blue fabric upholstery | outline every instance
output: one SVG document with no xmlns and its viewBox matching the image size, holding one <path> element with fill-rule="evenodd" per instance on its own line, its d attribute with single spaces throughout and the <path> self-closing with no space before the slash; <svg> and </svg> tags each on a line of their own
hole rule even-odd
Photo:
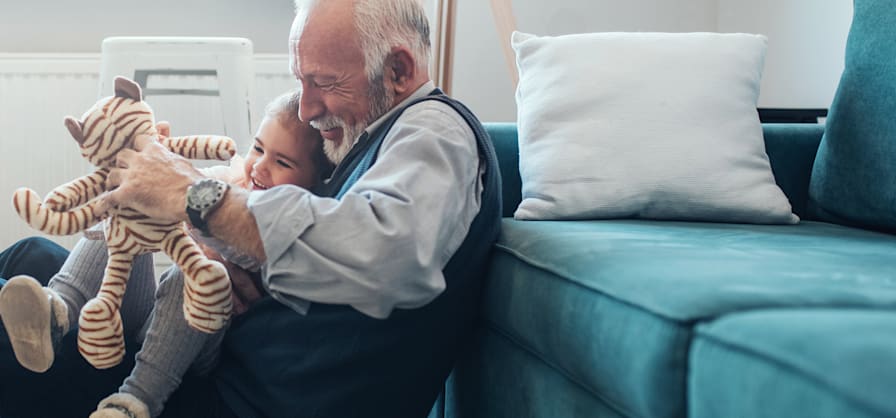
<svg viewBox="0 0 896 418">
<path fill-rule="evenodd" d="M 855 0 L 855 15 L 848 42 L 846 67 L 826 125 L 763 125 L 766 149 L 776 181 L 803 222 L 792 226 L 770 226 L 623 220 L 604 221 L 526 222 L 505 218 L 485 286 L 480 330 L 469 355 L 458 364 L 447 387 L 445 410 L 448 418 L 493 417 L 589 417 L 593 416 L 658 417 L 896 417 L 896 234 L 896 113 L 896 3 L 890 0 Z M 519 156 L 515 124 L 489 124 L 504 182 L 504 217 L 511 216 L 520 200 Z"/>
<path fill-rule="evenodd" d="M 561 222 L 555 221 L 520 221 L 505 219 L 486 288 L 483 325 L 489 333 L 504 337 L 504 344 L 514 344 L 555 373 L 566 376 L 590 401 L 610 405 L 615 412 L 627 416 L 658 417 L 682 416 L 686 410 L 688 355 L 694 323 L 739 311 L 785 307 L 896 307 L 896 240 L 893 236 L 819 222 L 807 222 L 793 226 L 771 226 L 626 220 Z M 490 368 L 506 354 L 483 351 L 477 361 Z M 526 416 L 528 406 L 516 402 L 504 416 Z M 507 380 L 525 386 L 520 377 Z M 487 376 L 492 372 L 479 370 L 479 374 Z"/>
<path fill-rule="evenodd" d="M 616 417 L 632 416 L 621 413 L 617 406 L 611 404 L 574 377 L 547 363 L 539 354 L 528 350 L 505 335 L 491 329 L 484 330 L 475 349 L 476 353 L 469 362 L 460 367 L 448 384 L 453 388 L 462 387 L 467 390 L 449 390 L 447 415 L 451 417 L 484 418 L 559 417 L 567 418 Z"/>
<path fill-rule="evenodd" d="M 862 417 L 896 417 L 896 398 L 892 389 L 896 378 L 896 310 L 834 309 L 794 309 L 760 311 L 731 315 L 698 327 L 692 349 L 690 362 L 689 395 L 690 416 L 697 418 L 714 418 L 728 415 L 733 410 L 746 417 L 770 417 L 799 416 L 819 418 Z"/>
<path fill-rule="evenodd" d="M 820 147 L 812 176 L 810 193 L 815 209 L 823 219 L 869 228 L 896 232 L 896 137 L 896 6 L 892 0 L 855 0 L 853 21 L 847 41 L 845 67 L 826 122 L 826 131 Z"/>
</svg>

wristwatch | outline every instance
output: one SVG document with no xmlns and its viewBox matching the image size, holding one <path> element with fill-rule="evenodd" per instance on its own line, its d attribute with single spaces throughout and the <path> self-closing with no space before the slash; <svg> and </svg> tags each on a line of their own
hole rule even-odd
<svg viewBox="0 0 896 418">
<path fill-rule="evenodd" d="M 207 220 L 209 215 L 221 204 L 226 193 L 230 186 L 226 182 L 216 179 L 206 178 L 197 181 L 188 187 L 186 194 L 186 212 L 192 225 L 201 231 L 205 236 L 210 236 Z"/>
</svg>

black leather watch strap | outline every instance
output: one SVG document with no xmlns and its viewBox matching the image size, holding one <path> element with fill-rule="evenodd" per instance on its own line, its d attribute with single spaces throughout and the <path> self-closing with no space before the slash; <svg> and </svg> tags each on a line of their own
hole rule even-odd
<svg viewBox="0 0 896 418">
<path fill-rule="evenodd" d="M 210 231 L 208 229 L 208 225 L 206 221 L 202 219 L 200 211 L 187 207 L 186 211 L 190 221 L 191 225 L 195 228 L 201 231 L 206 236 L 210 235 Z"/>
</svg>

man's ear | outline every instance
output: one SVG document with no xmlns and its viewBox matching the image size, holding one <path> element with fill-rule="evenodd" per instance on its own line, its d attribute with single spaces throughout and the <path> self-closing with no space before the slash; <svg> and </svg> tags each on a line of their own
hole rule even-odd
<svg viewBox="0 0 896 418">
<path fill-rule="evenodd" d="M 416 88 L 415 81 L 417 77 L 417 63 L 410 51 L 404 47 L 396 47 L 391 50 L 385 61 L 384 82 L 393 88 L 396 96 L 401 96 L 405 94 L 410 93 L 412 89 Z"/>
</svg>

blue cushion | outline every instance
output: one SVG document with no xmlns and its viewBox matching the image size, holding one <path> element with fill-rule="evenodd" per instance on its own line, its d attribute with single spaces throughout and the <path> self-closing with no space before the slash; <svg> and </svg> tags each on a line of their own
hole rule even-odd
<svg viewBox="0 0 896 418">
<path fill-rule="evenodd" d="M 860 417 L 896 417 L 896 397 L 893 392 L 896 379 L 896 311 L 804 309 L 762 311 L 731 315 L 697 328 L 691 359 L 691 375 L 689 383 L 689 413 L 692 418 L 712 418 L 728 416 L 763 417 L 786 417 L 799 416 L 819 418 Z"/>
<path fill-rule="evenodd" d="M 810 202 L 820 218 L 841 223 L 896 232 L 896 131 L 896 37 L 896 4 L 891 0 L 854 0 L 854 16 L 846 47 L 845 67 L 826 122 L 826 130 L 819 149 L 810 184 Z"/>
<path fill-rule="evenodd" d="M 792 226 L 771 226 L 626 220 L 600 221 L 520 221 L 505 219 L 493 259 L 483 307 L 485 326 L 523 348 L 624 416 L 667 417 L 684 415 L 688 351 L 694 322 L 736 311 L 774 307 L 805 306 L 896 307 L 896 236 L 811 221 Z"/>
<path fill-rule="evenodd" d="M 776 182 L 788 198 L 794 213 L 804 220 L 814 219 L 807 211 L 808 191 L 810 177 L 819 144 L 824 132 L 824 126 L 817 124 L 797 124 L 770 123 L 762 125 L 766 149 Z"/>
</svg>

